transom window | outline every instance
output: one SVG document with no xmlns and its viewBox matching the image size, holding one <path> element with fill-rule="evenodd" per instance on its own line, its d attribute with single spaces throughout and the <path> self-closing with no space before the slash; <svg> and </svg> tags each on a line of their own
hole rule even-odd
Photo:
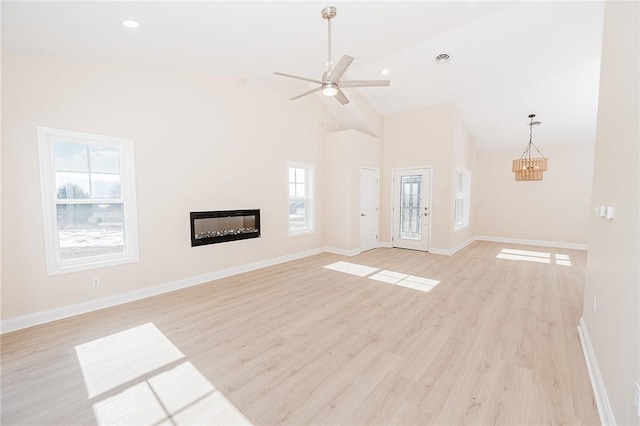
<svg viewBox="0 0 640 426">
<path fill-rule="evenodd" d="M 38 128 L 46 252 L 48 274 L 52 275 L 137 261 L 138 254 L 133 145 L 132 140 L 47 128 Z"/>
<path fill-rule="evenodd" d="M 289 235 L 292 235 L 313 232 L 314 228 L 314 199 L 313 194 L 314 188 L 313 184 L 314 174 L 314 168 L 312 164 L 296 163 L 288 163 L 288 170 L 289 206 Z"/>
</svg>

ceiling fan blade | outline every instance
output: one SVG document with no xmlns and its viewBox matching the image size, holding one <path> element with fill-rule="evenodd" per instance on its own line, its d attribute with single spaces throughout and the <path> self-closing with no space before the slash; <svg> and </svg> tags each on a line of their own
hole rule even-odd
<svg viewBox="0 0 640 426">
<path fill-rule="evenodd" d="M 385 86 L 389 86 L 391 80 L 363 80 L 361 81 L 341 81 L 338 83 L 339 87 L 346 87 L 344 88 L 353 87 L 370 87 Z"/>
<path fill-rule="evenodd" d="M 350 102 L 346 96 L 342 91 L 338 89 L 338 91 L 335 97 L 342 105 L 348 104 Z"/>
<path fill-rule="evenodd" d="M 273 74 L 286 77 L 297 79 L 310 82 L 321 84 L 323 84 L 323 81 L 312 79 L 304 77 L 287 74 L 278 72 L 274 72 Z"/>
<path fill-rule="evenodd" d="M 338 82 L 342 76 L 343 76 L 347 69 L 355 58 L 344 54 L 338 63 L 328 76 L 328 80 L 334 82 Z"/>
<path fill-rule="evenodd" d="M 290 100 L 294 100 L 298 99 L 302 97 L 318 91 L 322 90 L 322 87 L 317 87 L 319 88 L 316 88 L 301 94 L 289 99 Z"/>
</svg>

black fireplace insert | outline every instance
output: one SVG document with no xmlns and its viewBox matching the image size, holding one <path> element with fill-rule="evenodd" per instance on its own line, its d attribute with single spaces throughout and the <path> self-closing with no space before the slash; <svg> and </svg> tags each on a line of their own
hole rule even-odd
<svg viewBox="0 0 640 426">
<path fill-rule="evenodd" d="M 254 209 L 252 210 L 235 210 L 196 212 L 190 212 L 191 228 L 191 247 L 260 237 L 260 209 Z"/>
</svg>

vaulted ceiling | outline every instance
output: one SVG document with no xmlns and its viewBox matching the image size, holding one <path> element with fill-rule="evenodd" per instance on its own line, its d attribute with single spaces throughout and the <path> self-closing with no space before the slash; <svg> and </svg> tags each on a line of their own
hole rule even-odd
<svg viewBox="0 0 640 426">
<path fill-rule="evenodd" d="M 320 79 L 327 60 L 327 24 L 319 12 L 327 5 L 337 6 L 338 15 L 332 20 L 333 62 L 345 54 L 356 57 L 345 79 L 391 79 L 389 88 L 344 89 L 349 98 L 363 98 L 382 115 L 444 103 L 454 103 L 480 150 L 521 149 L 528 140 L 528 113 L 535 113 L 543 125 L 535 128 L 534 140 L 538 145 L 593 142 L 595 138 L 603 13 L 603 3 L 590 1 L 547 2 L 499 2 L 465 1 L 433 2 L 368 1 L 323 3 L 302 1 L 290 2 L 213 2 L 6 2 L 2 2 L 2 49 L 98 61 L 143 64 L 245 78 L 276 87 L 288 98 L 310 89 L 307 83 L 272 75 L 277 71 Z M 333 99 L 316 95 L 340 120 L 341 108 L 347 118 L 350 106 L 342 107 Z M 125 19 L 139 20 L 141 27 L 131 31 L 120 24 Z M 451 59 L 444 66 L 433 61 L 439 53 L 447 53 Z M 388 76 L 381 76 L 381 69 L 389 69 Z"/>
</svg>

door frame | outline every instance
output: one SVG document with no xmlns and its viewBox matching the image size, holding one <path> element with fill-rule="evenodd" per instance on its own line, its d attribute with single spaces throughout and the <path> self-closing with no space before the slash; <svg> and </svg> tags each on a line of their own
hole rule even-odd
<svg viewBox="0 0 640 426">
<path fill-rule="evenodd" d="M 391 169 L 391 203 L 389 213 L 390 211 L 390 231 L 391 247 L 394 248 L 394 225 L 395 225 L 394 221 L 395 186 L 393 178 L 396 172 L 400 172 L 405 170 L 420 169 L 428 170 L 429 174 L 429 193 L 427 203 L 429 212 L 427 225 L 428 229 L 427 246 L 426 252 L 430 252 L 431 247 L 432 225 L 432 218 L 433 214 L 432 205 L 433 179 L 433 166 L 431 165 L 415 166 L 396 167 Z"/>
<path fill-rule="evenodd" d="M 380 198 L 381 200 L 380 191 L 381 186 L 380 183 L 380 169 L 376 167 L 364 166 L 360 166 L 359 173 L 359 193 L 360 197 L 359 202 L 359 218 L 361 213 L 362 187 L 362 170 L 368 170 L 375 171 L 377 180 L 377 215 L 378 215 L 376 223 L 376 237 L 377 247 L 379 247 L 380 243 L 379 233 L 380 229 Z M 359 249 L 361 253 L 363 252 L 362 248 L 362 231 L 361 224 L 359 221 L 359 231 L 358 240 Z"/>
</svg>

